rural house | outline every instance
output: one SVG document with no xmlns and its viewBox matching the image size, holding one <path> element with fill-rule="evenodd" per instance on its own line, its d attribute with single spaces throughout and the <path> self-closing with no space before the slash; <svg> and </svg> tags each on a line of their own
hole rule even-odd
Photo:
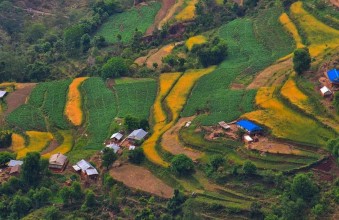
<svg viewBox="0 0 339 220">
<path fill-rule="evenodd" d="M 64 155 L 60 153 L 56 153 L 58 154 L 53 154 L 49 159 L 49 168 L 51 169 L 64 170 L 68 162 L 67 156 Z"/>
<path fill-rule="evenodd" d="M 111 144 L 106 145 L 106 147 L 114 150 L 114 153 L 118 153 L 116 152 L 120 150 L 120 149 L 119 145 L 115 143 L 111 143 Z"/>
<path fill-rule="evenodd" d="M 222 122 L 218 122 L 219 126 L 221 126 L 223 129 L 228 130 L 231 128 L 225 121 L 220 121 Z"/>
<path fill-rule="evenodd" d="M 325 98 L 325 96 L 329 96 L 332 95 L 332 92 L 325 86 L 321 88 L 320 91 L 323 97 L 324 96 Z"/>
<path fill-rule="evenodd" d="M 246 131 L 249 134 L 255 134 L 260 133 L 264 130 L 261 127 L 255 124 L 250 121 L 246 120 L 241 120 L 237 122 L 236 121 L 237 126 L 242 129 Z"/>
<path fill-rule="evenodd" d="M 16 176 L 20 174 L 21 167 L 22 166 L 18 164 L 12 167 L 11 168 L 9 172 L 10 175 L 12 176 Z"/>
<path fill-rule="evenodd" d="M 123 135 L 124 134 L 122 134 L 118 132 L 119 133 L 115 133 L 111 136 L 111 140 L 112 139 L 116 141 L 120 141 L 122 139 Z"/>
<path fill-rule="evenodd" d="M 140 140 L 144 139 L 144 138 L 148 133 L 142 129 L 137 129 L 139 130 L 135 130 L 128 136 L 128 140 L 129 139 L 140 141 Z"/>
<path fill-rule="evenodd" d="M 23 161 L 17 160 L 10 160 L 7 166 L 9 167 L 13 167 L 17 165 L 21 166 L 23 163 Z"/>
<path fill-rule="evenodd" d="M 7 92 L 2 90 L 0 90 L 0 99 L 1 99 L 5 96 Z"/>
<path fill-rule="evenodd" d="M 77 162 L 77 164 L 73 166 L 73 169 L 78 172 L 79 171 L 83 172 L 81 173 L 87 175 L 89 177 L 94 177 L 94 178 L 99 174 L 97 170 L 88 162 L 83 159 L 81 161 Z"/>
<path fill-rule="evenodd" d="M 330 69 L 332 70 L 327 71 L 327 74 L 326 75 L 333 87 L 334 85 L 339 86 L 339 70 L 335 69 Z"/>
</svg>

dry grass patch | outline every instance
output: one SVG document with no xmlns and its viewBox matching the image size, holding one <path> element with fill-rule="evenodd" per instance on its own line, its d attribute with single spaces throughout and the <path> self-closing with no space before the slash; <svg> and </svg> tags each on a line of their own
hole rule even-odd
<svg viewBox="0 0 339 220">
<path fill-rule="evenodd" d="M 69 85 L 68 98 L 65 109 L 65 114 L 72 124 L 76 126 L 80 126 L 82 123 L 83 119 L 83 115 L 81 103 L 81 94 L 79 90 L 79 86 L 89 77 L 81 77 L 73 80 L 73 82 Z"/>
<path fill-rule="evenodd" d="M 16 151 L 16 152 L 24 148 L 25 148 L 25 141 L 24 137 L 23 137 L 20 135 L 16 133 L 13 133 L 12 136 L 12 143 L 10 148 L 12 149 L 10 150 Z"/>
</svg>

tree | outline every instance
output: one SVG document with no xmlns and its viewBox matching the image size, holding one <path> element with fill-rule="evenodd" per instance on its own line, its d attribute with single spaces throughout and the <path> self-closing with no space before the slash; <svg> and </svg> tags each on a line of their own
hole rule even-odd
<svg viewBox="0 0 339 220">
<path fill-rule="evenodd" d="M 292 195 L 294 195 L 304 200 L 305 201 L 310 202 L 318 195 L 319 191 L 316 185 L 310 178 L 308 175 L 304 174 L 300 173 L 302 174 L 297 174 L 293 179 L 291 186 L 291 191 Z"/>
<path fill-rule="evenodd" d="M 82 208 L 86 209 L 87 208 L 91 208 L 95 206 L 96 204 L 95 196 L 92 190 L 89 190 L 86 192 L 85 201 L 82 207 Z"/>
<path fill-rule="evenodd" d="M 16 155 L 9 152 L 3 151 L 5 152 L 0 152 L 0 167 L 4 166 L 7 163 L 12 159 L 13 159 L 17 158 L 14 156 Z"/>
<path fill-rule="evenodd" d="M 102 72 L 102 76 L 104 79 L 109 78 L 115 77 L 126 76 L 128 72 L 128 67 L 125 61 L 122 57 L 113 57 L 107 61 L 103 66 L 101 70 Z"/>
<path fill-rule="evenodd" d="M 135 164 L 139 164 L 144 160 L 145 156 L 143 150 L 143 148 L 141 147 L 139 147 L 134 150 L 130 150 L 128 153 L 128 157 L 129 161 Z"/>
<path fill-rule="evenodd" d="M 185 196 L 177 189 L 175 189 L 174 192 L 174 196 L 168 201 L 167 205 L 167 209 L 172 215 L 176 215 L 177 214 L 181 211 L 182 207 L 182 206 L 186 200 Z"/>
<path fill-rule="evenodd" d="M 65 48 L 67 51 L 69 55 L 75 55 L 80 47 L 81 43 L 81 39 L 82 37 L 85 33 L 83 27 L 80 25 L 75 25 L 65 30 L 64 35 L 64 42 Z"/>
<path fill-rule="evenodd" d="M 308 48 L 299 48 L 294 51 L 293 62 L 294 66 L 294 70 L 299 74 L 303 73 L 303 72 L 308 70 L 310 67 L 311 61 L 311 57 Z"/>
<path fill-rule="evenodd" d="M 84 34 L 81 38 L 81 49 L 83 53 L 85 53 L 90 49 L 91 45 L 90 43 L 91 41 L 89 34 Z"/>
<path fill-rule="evenodd" d="M 70 197 L 71 201 L 78 201 L 82 199 L 83 198 L 83 194 L 80 183 L 76 181 L 74 181 L 71 186 L 70 191 Z"/>
<path fill-rule="evenodd" d="M 339 138 L 335 139 L 332 139 L 327 142 L 327 148 L 335 157 L 339 157 Z"/>
<path fill-rule="evenodd" d="M 139 125 L 139 127 L 145 130 L 149 130 L 150 126 L 149 128 L 149 123 L 147 119 L 141 119 Z"/>
<path fill-rule="evenodd" d="M 59 209 L 54 206 L 49 206 L 51 207 L 46 208 L 45 215 L 46 216 L 44 216 L 46 220 L 56 220 L 60 219 Z"/>
<path fill-rule="evenodd" d="M 6 148 L 11 146 L 12 142 L 12 132 L 8 130 L 4 130 L 0 131 L 0 148 Z"/>
<path fill-rule="evenodd" d="M 41 207 L 45 204 L 49 203 L 50 202 L 50 198 L 52 194 L 51 190 L 44 187 L 41 187 L 43 188 L 33 190 L 33 189 L 30 190 L 28 194 L 32 201 L 32 203 L 36 209 Z"/>
<path fill-rule="evenodd" d="M 139 128 L 140 124 L 139 120 L 137 118 L 130 116 L 126 116 L 125 119 L 124 123 L 127 128 L 127 130 L 131 131 Z"/>
<path fill-rule="evenodd" d="M 242 168 L 244 173 L 244 174 L 249 175 L 251 175 L 256 174 L 257 168 L 251 161 L 245 161 L 245 163 L 244 163 Z"/>
<path fill-rule="evenodd" d="M 171 171 L 180 176 L 185 176 L 190 175 L 195 171 L 194 168 L 194 164 L 192 160 L 185 155 L 184 154 L 181 154 L 174 156 L 172 160 L 171 161 Z"/>
<path fill-rule="evenodd" d="M 30 26 L 28 26 L 25 34 L 26 38 L 26 40 L 30 43 L 36 42 L 39 39 L 43 37 L 46 30 L 46 28 L 43 24 L 39 23 L 35 23 Z"/>
<path fill-rule="evenodd" d="M 33 186 L 35 186 L 40 182 L 41 178 L 40 171 L 41 173 L 40 160 L 40 154 L 37 152 L 28 152 L 26 156 L 23 161 L 23 165 L 21 167 L 21 174 L 22 178 L 26 184 Z"/>
<path fill-rule="evenodd" d="M 23 217 L 24 215 L 28 213 L 31 208 L 31 200 L 28 198 L 24 196 L 19 195 L 15 195 L 12 201 L 11 208 L 12 213 L 13 213 L 19 218 Z"/>
<path fill-rule="evenodd" d="M 117 158 L 117 155 L 115 154 L 113 149 L 109 148 L 106 147 L 103 151 L 102 162 L 102 166 L 106 167 L 107 171 L 109 168 L 114 162 Z"/>
<path fill-rule="evenodd" d="M 101 48 L 105 46 L 106 46 L 106 41 L 104 37 L 102 36 L 94 36 L 93 41 L 94 46 L 99 47 L 97 48 Z"/>
<path fill-rule="evenodd" d="M 205 67 L 212 65 L 216 65 L 220 63 L 227 57 L 228 53 L 228 48 L 226 42 L 225 42 L 219 38 L 215 38 L 210 42 L 199 45 L 194 45 L 192 49 L 192 53 L 196 53 L 198 57 L 201 64 Z"/>
<path fill-rule="evenodd" d="M 59 192 L 61 198 L 65 207 L 66 206 L 69 204 L 71 197 L 71 191 L 69 187 L 63 187 Z"/>
<path fill-rule="evenodd" d="M 35 62 L 35 63 L 28 65 L 27 70 L 29 74 L 29 76 L 31 80 L 42 81 L 49 77 L 51 72 L 50 66 L 46 63 L 38 61 Z"/>
<path fill-rule="evenodd" d="M 219 155 L 214 155 L 210 157 L 209 162 L 210 166 L 212 167 L 213 171 L 216 171 L 220 166 L 224 164 L 225 160 L 223 156 L 218 154 Z"/>
</svg>

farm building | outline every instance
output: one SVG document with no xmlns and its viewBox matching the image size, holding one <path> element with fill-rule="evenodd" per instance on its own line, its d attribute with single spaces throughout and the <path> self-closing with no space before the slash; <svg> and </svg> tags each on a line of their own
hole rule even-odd
<svg viewBox="0 0 339 220">
<path fill-rule="evenodd" d="M 137 140 L 139 141 L 143 139 L 148 133 L 142 129 L 137 129 L 139 130 L 134 130 L 128 137 L 128 139 Z"/>
<path fill-rule="evenodd" d="M 90 177 L 95 177 L 99 174 L 97 170 L 88 162 L 82 159 L 81 161 L 77 162 L 77 164 L 73 166 L 73 169 L 78 172 L 79 171 L 80 171 L 84 174 L 85 174 Z"/>
<path fill-rule="evenodd" d="M 243 137 L 245 142 L 248 143 L 252 143 L 253 141 L 253 139 L 248 135 L 244 135 L 244 137 Z"/>
<path fill-rule="evenodd" d="M 106 145 L 106 147 L 114 150 L 114 153 L 118 153 L 116 152 L 120 150 L 120 149 L 119 145 L 118 145 L 114 143 Z"/>
<path fill-rule="evenodd" d="M 218 123 L 223 129 L 228 130 L 231 128 L 225 121 L 220 121 L 222 122 L 218 122 Z"/>
<path fill-rule="evenodd" d="M 339 85 L 339 70 L 335 69 L 330 69 L 332 70 L 327 71 L 326 77 L 327 76 L 332 85 Z"/>
<path fill-rule="evenodd" d="M 114 133 L 110 138 L 114 140 L 119 141 L 122 139 L 123 135 L 124 134 L 122 134 L 118 132 L 119 133 Z"/>
<path fill-rule="evenodd" d="M 11 168 L 9 172 L 10 175 L 15 176 L 19 175 L 20 173 L 21 167 L 22 166 L 18 164 L 12 167 Z"/>
<path fill-rule="evenodd" d="M 328 96 L 332 94 L 331 90 L 330 90 L 325 86 L 320 89 L 321 94 L 325 97 L 326 96 Z"/>
<path fill-rule="evenodd" d="M 17 160 L 10 160 L 7 166 L 9 167 L 13 167 L 17 165 L 21 166 L 23 163 L 23 161 Z"/>
<path fill-rule="evenodd" d="M 5 96 L 7 92 L 2 90 L 0 90 L 0 99 L 4 97 Z"/>
<path fill-rule="evenodd" d="M 66 166 L 68 162 L 67 156 L 64 155 L 60 153 L 58 153 L 53 155 L 52 155 L 49 160 L 49 168 L 54 169 L 63 170 Z"/>
<path fill-rule="evenodd" d="M 132 146 L 129 146 L 129 150 L 135 150 L 136 147 L 134 145 L 130 145 Z"/>
<path fill-rule="evenodd" d="M 262 132 L 263 129 L 259 126 L 250 121 L 246 120 L 241 120 L 237 122 L 236 121 L 237 126 L 242 129 L 246 131 L 249 134 L 253 134 Z"/>
</svg>

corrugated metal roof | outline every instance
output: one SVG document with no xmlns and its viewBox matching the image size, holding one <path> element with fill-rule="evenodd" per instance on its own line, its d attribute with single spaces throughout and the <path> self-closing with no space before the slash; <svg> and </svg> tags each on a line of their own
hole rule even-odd
<svg viewBox="0 0 339 220">
<path fill-rule="evenodd" d="M 75 166 L 72 166 L 75 171 L 78 171 L 82 169 L 77 165 L 73 165 Z"/>
<path fill-rule="evenodd" d="M 3 98 L 7 92 L 2 90 L 0 90 L 0 98 Z"/>
<path fill-rule="evenodd" d="M 99 174 L 97 170 L 95 168 L 91 168 L 86 170 L 86 174 L 89 176 L 94 175 L 98 175 Z"/>
<path fill-rule="evenodd" d="M 120 149 L 119 145 L 118 145 L 114 143 L 112 144 L 107 145 L 105 146 L 114 150 L 114 154 L 115 153 Z"/>
<path fill-rule="evenodd" d="M 250 121 L 246 120 L 241 120 L 236 123 L 236 124 L 246 130 L 250 132 L 259 131 L 263 129 L 259 126 L 255 124 Z"/>
<path fill-rule="evenodd" d="M 119 140 L 124 136 L 120 133 L 115 133 L 111 136 L 111 140 L 113 138 L 117 138 L 115 139 Z"/>
<path fill-rule="evenodd" d="M 332 69 L 328 71 L 327 74 L 327 75 L 329 79 L 332 83 L 339 83 L 339 70 L 335 69 Z"/>
<path fill-rule="evenodd" d="M 8 164 L 9 167 L 13 167 L 17 165 L 22 165 L 23 163 L 23 161 L 17 160 L 10 160 Z"/>
<path fill-rule="evenodd" d="M 52 164 L 63 165 L 65 164 L 67 160 L 67 156 L 64 155 L 60 153 L 58 153 L 53 155 L 52 155 L 49 160 L 49 163 Z"/>
<path fill-rule="evenodd" d="M 147 134 L 147 132 L 142 129 L 137 129 L 139 130 L 135 130 L 127 137 L 129 138 L 137 140 L 142 140 Z"/>
<path fill-rule="evenodd" d="M 85 171 L 90 168 L 93 168 L 93 166 L 88 162 L 83 159 L 76 164 L 82 171 Z"/>
<path fill-rule="evenodd" d="M 321 93 L 325 95 L 326 94 L 331 94 L 332 92 L 325 86 L 320 89 Z"/>
</svg>

